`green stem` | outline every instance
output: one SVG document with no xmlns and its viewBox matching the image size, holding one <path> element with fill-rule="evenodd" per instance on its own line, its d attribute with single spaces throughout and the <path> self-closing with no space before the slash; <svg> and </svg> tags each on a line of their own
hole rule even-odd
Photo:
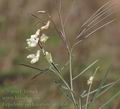
<svg viewBox="0 0 120 109">
<path fill-rule="evenodd" d="M 56 67 L 54 63 L 51 63 L 51 64 L 53 67 L 58 73 L 56 73 L 60 79 L 61 79 L 68 89 L 70 89 L 70 88 L 68 84 L 61 75 L 60 73 L 61 73 L 57 67 Z"/>
<path fill-rule="evenodd" d="M 74 90 L 73 87 L 73 80 L 72 67 L 72 51 L 70 49 L 69 54 L 69 63 L 70 75 L 70 85 L 72 92 Z M 73 93 L 71 93 L 72 98 L 74 103 L 77 109 L 77 104 Z"/>
<path fill-rule="evenodd" d="M 72 54 L 70 53 L 69 61 L 71 62 L 69 62 L 70 64 L 69 68 L 70 66 L 70 80 L 71 90 L 73 90 L 73 84 L 72 77 L 73 79 L 72 70 Z"/>
</svg>

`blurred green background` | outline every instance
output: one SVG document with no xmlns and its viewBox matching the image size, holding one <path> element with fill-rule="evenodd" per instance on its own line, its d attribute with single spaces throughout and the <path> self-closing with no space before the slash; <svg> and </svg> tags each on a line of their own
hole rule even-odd
<svg viewBox="0 0 120 109">
<path fill-rule="evenodd" d="M 36 30 L 42 26 L 42 22 L 37 18 L 33 16 L 33 14 L 37 16 L 45 22 L 48 20 L 46 17 L 36 12 L 39 10 L 47 10 L 50 14 L 60 30 L 60 22 L 58 17 L 57 10 L 59 2 L 56 5 L 55 0 L 0 0 L 0 109 L 53 109 L 73 109 L 71 102 L 69 102 L 59 90 L 57 86 L 54 82 L 54 80 L 57 80 L 56 76 L 50 72 L 46 74 L 41 75 L 33 80 L 31 80 L 32 76 L 39 72 L 38 71 L 22 66 L 18 65 L 22 63 L 29 64 L 29 62 L 26 58 L 27 55 L 35 51 L 29 51 L 25 48 L 27 45 L 26 40 L 30 35 L 35 33 Z M 74 57 L 73 66 L 74 76 L 95 60 L 98 59 L 99 61 L 100 70 L 97 74 L 95 80 L 95 86 L 99 84 L 100 80 L 109 67 L 111 66 L 109 75 L 108 75 L 106 83 L 114 81 L 120 78 L 120 30 L 119 15 L 120 5 L 119 0 L 111 0 L 116 5 L 111 9 L 114 13 L 112 17 L 117 18 L 117 21 L 102 29 L 94 34 L 89 38 L 80 44 L 75 50 L 73 57 Z M 108 1 L 104 0 L 76 0 L 72 4 L 72 1 L 73 0 L 62 0 L 62 12 L 61 10 L 63 21 L 68 16 L 67 22 L 65 27 L 68 38 L 71 44 L 73 41 L 80 30 L 80 26 L 102 5 Z M 54 60 L 61 68 L 68 59 L 67 53 L 64 45 L 52 25 L 51 25 L 49 30 L 47 32 L 49 39 L 45 46 L 47 50 L 51 52 L 54 58 Z M 82 90 L 87 88 L 86 82 L 89 77 L 95 68 L 91 68 L 85 75 L 74 83 L 77 90 Z M 120 85 L 118 84 L 111 90 L 97 101 L 96 101 L 94 109 L 98 109 L 99 106 L 106 101 L 120 89 Z M 119 95 L 106 109 L 120 109 L 120 97 Z M 46 68 L 47 66 L 46 62 L 41 58 L 39 62 L 33 66 L 41 68 Z M 65 79 L 69 82 L 69 76 L 68 67 L 63 73 Z M 28 106 L 21 106 L 21 104 L 27 105 Z M 72 8 L 69 7 L 73 4 Z M 14 103 L 16 105 L 10 105 Z M 30 106 L 29 104 L 34 104 Z"/>
</svg>

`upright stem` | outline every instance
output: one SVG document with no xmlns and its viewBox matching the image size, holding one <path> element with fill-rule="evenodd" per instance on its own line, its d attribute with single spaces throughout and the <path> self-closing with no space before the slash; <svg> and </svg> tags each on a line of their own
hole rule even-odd
<svg viewBox="0 0 120 109">
<path fill-rule="evenodd" d="M 73 79 L 72 70 L 72 55 L 71 51 L 69 55 L 69 59 L 70 63 L 69 61 L 70 67 L 69 65 L 70 69 L 70 80 L 71 90 L 73 90 L 73 84 L 72 77 Z"/>
<path fill-rule="evenodd" d="M 69 63 L 70 77 L 70 90 L 73 91 L 73 82 L 72 69 L 72 50 L 66 36 L 66 34 L 63 21 L 61 14 L 61 11 L 62 1 L 60 0 L 60 5 L 58 10 L 56 11 L 58 11 L 58 15 L 60 20 L 62 31 L 62 35 L 64 38 L 64 39 L 66 46 L 69 56 L 69 61 L 70 65 Z M 71 92 L 70 91 L 72 99 L 74 104 L 76 107 L 77 109 L 77 104 L 73 93 Z"/>
<path fill-rule="evenodd" d="M 70 75 L 70 87 L 73 92 L 73 80 L 72 67 L 72 51 L 70 49 L 69 54 L 69 63 Z M 74 103 L 77 109 L 77 104 L 73 93 L 71 93 L 72 98 Z"/>
</svg>

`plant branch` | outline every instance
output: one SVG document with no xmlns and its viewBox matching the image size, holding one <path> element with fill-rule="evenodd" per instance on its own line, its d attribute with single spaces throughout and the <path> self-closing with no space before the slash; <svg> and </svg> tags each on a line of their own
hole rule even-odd
<svg viewBox="0 0 120 109">
<path fill-rule="evenodd" d="M 91 32 L 82 39 L 73 44 L 72 49 L 73 51 L 75 47 L 85 39 L 86 39 L 91 35 L 102 28 L 114 22 L 116 19 L 114 19 L 110 21 L 97 28 Z"/>
</svg>

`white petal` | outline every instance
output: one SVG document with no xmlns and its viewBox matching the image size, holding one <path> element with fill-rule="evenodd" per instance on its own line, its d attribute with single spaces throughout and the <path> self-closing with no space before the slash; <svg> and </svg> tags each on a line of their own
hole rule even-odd
<svg viewBox="0 0 120 109">
<path fill-rule="evenodd" d="M 29 62 L 32 64 L 36 63 L 39 59 L 40 55 L 40 50 L 37 50 L 36 54 L 31 54 L 26 57 L 32 60 Z"/>
<path fill-rule="evenodd" d="M 39 58 L 34 58 L 31 60 L 31 64 L 33 64 L 37 62 L 38 62 Z"/>
<path fill-rule="evenodd" d="M 38 35 L 35 34 L 31 35 L 31 38 L 37 38 L 37 36 Z"/>
<path fill-rule="evenodd" d="M 31 54 L 26 57 L 30 59 L 31 59 L 35 57 L 35 55 L 33 54 Z"/>
<path fill-rule="evenodd" d="M 40 55 L 40 50 L 38 50 L 36 54 L 36 58 L 37 56 L 39 59 Z"/>
<path fill-rule="evenodd" d="M 42 34 L 41 38 L 40 36 L 40 41 L 44 43 L 48 40 L 48 36 L 47 36 L 44 34 Z"/>
<path fill-rule="evenodd" d="M 49 28 L 50 22 L 49 20 L 46 24 L 47 25 L 42 26 L 41 29 L 41 30 L 45 30 Z"/>
<path fill-rule="evenodd" d="M 30 39 L 26 39 L 28 46 L 29 47 L 36 47 L 38 43 L 39 39 L 40 38 L 34 38 L 34 35 L 32 35 Z"/>
<path fill-rule="evenodd" d="M 40 32 L 40 29 L 38 29 L 35 34 L 37 36 L 39 36 Z"/>
</svg>

